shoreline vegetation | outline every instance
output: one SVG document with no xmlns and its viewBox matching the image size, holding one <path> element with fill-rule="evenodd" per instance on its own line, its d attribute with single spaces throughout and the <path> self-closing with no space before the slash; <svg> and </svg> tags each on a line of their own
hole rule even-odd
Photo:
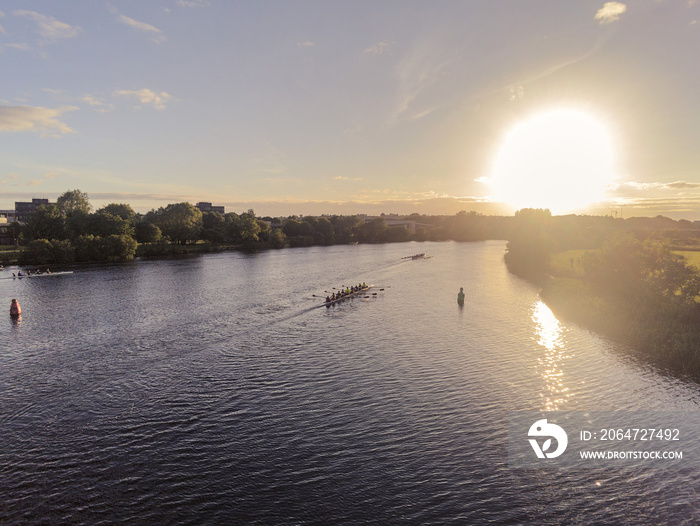
<svg viewBox="0 0 700 526">
<path fill-rule="evenodd" d="M 556 314 L 633 348 L 639 351 L 662 367 L 695 377 L 700 376 L 700 269 L 685 257 L 699 251 L 700 232 L 694 224 L 686 221 L 676 222 L 664 217 L 624 220 L 604 217 L 568 216 L 552 217 L 548 210 L 523 209 L 516 213 L 514 232 L 507 244 L 505 260 L 510 271 L 536 284 L 541 289 L 541 297 Z"/>
<path fill-rule="evenodd" d="M 415 214 L 405 217 L 404 224 L 393 226 L 387 223 L 390 216 L 368 218 L 360 215 L 258 217 L 252 209 L 242 213 L 203 212 L 190 203 L 176 203 L 139 215 L 128 204 L 112 203 L 93 212 L 87 195 L 78 189 L 61 194 L 56 203 L 38 206 L 24 224 L 13 223 L 7 226 L 5 237 L 16 241 L 18 246 L 7 246 L 0 250 L 0 262 L 4 264 L 18 263 L 23 266 L 65 265 L 75 263 L 130 261 L 136 257 L 157 257 L 241 249 L 278 249 L 290 247 L 324 246 L 355 243 L 387 243 L 411 241 L 475 241 L 489 239 L 506 239 L 511 217 L 491 217 L 464 211 L 452 216 L 430 216 Z"/>
<path fill-rule="evenodd" d="M 370 218 L 358 216 L 257 217 L 252 209 L 242 213 L 202 212 L 190 203 L 176 203 L 139 215 L 127 204 L 110 204 L 92 213 L 87 194 L 75 189 L 66 192 L 53 204 L 39 206 L 23 226 L 13 222 L 8 228 L 19 246 L 5 246 L 0 252 L 0 263 L 27 266 L 58 266 L 78 263 L 131 261 L 136 257 L 163 257 L 230 250 L 274 249 L 356 243 L 384 243 L 413 241 L 480 241 L 490 239 L 507 239 L 505 259 L 509 271 L 539 286 L 542 299 L 559 315 L 643 352 L 661 365 L 695 376 L 700 375 L 700 226 L 685 220 L 675 221 L 666 217 L 621 219 L 608 216 L 554 216 L 546 209 L 522 209 L 513 216 L 488 216 L 464 211 L 452 216 L 431 216 L 415 214 L 403 217 L 416 228 L 412 231 L 404 225 L 388 226 L 385 216 Z"/>
</svg>

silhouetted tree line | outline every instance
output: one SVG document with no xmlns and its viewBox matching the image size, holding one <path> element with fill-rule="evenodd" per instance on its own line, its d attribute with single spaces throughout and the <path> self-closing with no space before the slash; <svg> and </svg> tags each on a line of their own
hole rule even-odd
<svg viewBox="0 0 700 526">
<path fill-rule="evenodd" d="M 252 209 L 240 214 L 234 213 L 202 212 L 190 203 L 170 204 L 142 215 L 137 213 L 127 204 L 112 203 L 93 212 L 87 194 L 78 190 L 66 191 L 55 203 L 39 206 L 19 230 L 19 239 L 24 248 L 20 257 L 21 264 L 63 264 L 75 262 L 128 261 L 135 257 L 179 254 L 189 251 L 188 246 L 204 241 L 204 247 L 239 246 L 250 248 L 275 248 L 356 243 L 384 243 L 409 241 L 446 240 L 470 241 L 505 237 L 509 218 L 484 216 L 473 212 L 461 212 L 453 216 L 431 216 L 414 214 L 405 219 L 416 221 L 415 233 L 404 226 L 389 226 L 385 217 L 367 218 L 355 215 L 345 216 L 341 215 L 314 217 L 258 218 Z"/>
</svg>

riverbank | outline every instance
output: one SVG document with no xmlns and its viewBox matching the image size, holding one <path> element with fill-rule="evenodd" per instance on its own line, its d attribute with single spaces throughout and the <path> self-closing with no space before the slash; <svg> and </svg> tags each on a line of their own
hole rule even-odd
<svg viewBox="0 0 700 526">
<path fill-rule="evenodd" d="M 628 272 L 616 273 L 613 268 L 615 255 L 608 252 L 601 254 L 596 251 L 572 251 L 552 255 L 546 274 L 526 276 L 539 287 L 542 299 L 556 315 L 587 328 L 638 351 L 662 367 L 700 378 L 700 308 L 696 291 L 698 279 L 697 269 L 669 251 L 657 248 L 656 269 L 644 269 L 643 257 L 632 258 L 632 263 L 645 279 L 632 279 Z M 600 259 L 612 267 L 601 272 Z M 666 288 L 662 289 L 657 281 L 665 282 Z"/>
</svg>

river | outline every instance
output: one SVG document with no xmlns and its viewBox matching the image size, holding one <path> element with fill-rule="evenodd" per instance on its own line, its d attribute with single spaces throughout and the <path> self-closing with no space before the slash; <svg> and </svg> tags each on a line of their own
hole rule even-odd
<svg viewBox="0 0 700 526">
<path fill-rule="evenodd" d="M 698 524 L 700 473 L 692 469 L 517 470 L 507 467 L 507 412 L 517 410 L 612 410 L 699 411 L 699 384 L 664 372 L 636 357 L 633 352 L 553 315 L 532 285 L 508 273 L 503 262 L 504 242 L 418 243 L 300 248 L 250 254 L 230 252 L 177 259 L 80 268 L 70 275 L 18 280 L 0 278 L 0 301 L 19 300 L 23 311 L 20 321 L 6 320 L 0 338 L 0 520 L 3 524 L 52 523 L 91 524 L 138 523 L 177 524 Z M 318 306 L 328 290 L 363 281 L 374 284 L 369 294 L 327 308 Z M 420 260 L 400 259 L 419 251 L 434 257 Z M 468 295 L 464 307 L 456 305 L 459 286 Z"/>
</svg>

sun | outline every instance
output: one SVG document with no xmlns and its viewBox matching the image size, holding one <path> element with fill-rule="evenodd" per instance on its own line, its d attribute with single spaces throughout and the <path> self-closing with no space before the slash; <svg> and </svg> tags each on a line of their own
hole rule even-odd
<svg viewBox="0 0 700 526">
<path fill-rule="evenodd" d="M 604 199 L 606 188 L 614 182 L 613 144 L 610 134 L 605 126 L 588 112 L 568 108 L 553 110 L 538 114 L 518 124 L 507 133 L 496 155 L 488 182 L 492 189 L 494 200 L 519 208 L 547 208 L 554 213 L 569 213 L 581 210 Z"/>
</svg>

